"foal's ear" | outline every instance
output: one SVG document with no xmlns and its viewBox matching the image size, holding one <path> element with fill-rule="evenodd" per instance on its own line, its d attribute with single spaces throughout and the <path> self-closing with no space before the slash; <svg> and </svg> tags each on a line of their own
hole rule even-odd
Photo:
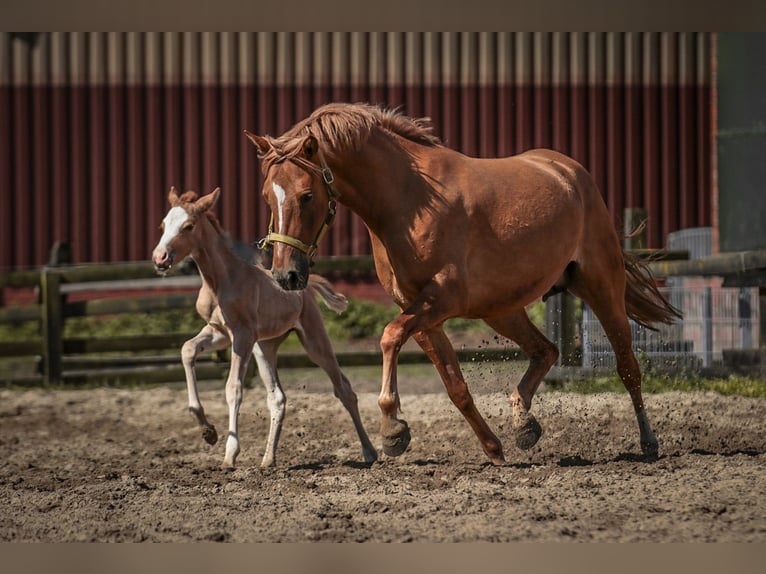
<svg viewBox="0 0 766 574">
<path fill-rule="evenodd" d="M 243 130 L 245 134 L 248 138 L 258 149 L 259 155 L 265 155 L 271 148 L 267 138 L 253 134 L 247 130 Z"/>
<path fill-rule="evenodd" d="M 207 211 L 214 206 L 219 198 L 221 192 L 221 188 L 217 187 L 210 193 L 202 197 L 195 202 L 195 212 L 200 213 Z"/>
<path fill-rule="evenodd" d="M 180 198 L 178 193 L 175 187 L 172 185 L 168 194 L 168 200 L 171 206 L 174 207 L 180 204 Z"/>
<path fill-rule="evenodd" d="M 303 144 L 303 152 L 306 158 L 309 159 L 315 154 L 317 153 L 319 145 L 317 140 L 314 136 L 310 135 L 306 138 Z"/>
</svg>

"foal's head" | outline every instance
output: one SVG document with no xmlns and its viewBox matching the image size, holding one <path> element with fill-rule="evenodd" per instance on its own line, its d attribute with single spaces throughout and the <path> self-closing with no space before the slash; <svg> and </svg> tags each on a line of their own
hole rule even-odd
<svg viewBox="0 0 766 574">
<path fill-rule="evenodd" d="M 310 265 L 320 240 L 332 223 L 336 207 L 336 193 L 332 184 L 332 174 L 323 162 L 317 139 L 309 134 L 293 142 L 294 148 L 276 151 L 273 144 L 275 140 L 245 132 L 264 159 L 265 178 L 262 193 L 272 212 L 272 218 L 267 241 L 273 245 L 272 274 L 282 288 L 288 290 L 303 289 L 307 285 Z"/>
<path fill-rule="evenodd" d="M 198 243 L 200 235 L 195 233 L 197 225 L 219 198 L 221 188 L 217 188 L 211 193 L 199 198 L 195 192 L 187 192 L 180 196 L 174 187 L 171 188 L 167 197 L 171 207 L 161 224 L 162 236 L 153 251 L 153 260 L 155 267 L 158 271 L 168 271 L 176 260 L 180 261 L 189 255 Z"/>
</svg>

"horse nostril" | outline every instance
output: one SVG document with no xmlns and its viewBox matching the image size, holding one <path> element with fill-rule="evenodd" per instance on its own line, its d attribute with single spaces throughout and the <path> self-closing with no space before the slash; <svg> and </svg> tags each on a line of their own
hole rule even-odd
<svg viewBox="0 0 766 574">
<path fill-rule="evenodd" d="M 155 252 L 154 257 L 154 264 L 156 268 L 161 269 L 165 269 L 169 268 L 172 264 L 173 260 L 171 253 L 166 250 Z"/>
</svg>

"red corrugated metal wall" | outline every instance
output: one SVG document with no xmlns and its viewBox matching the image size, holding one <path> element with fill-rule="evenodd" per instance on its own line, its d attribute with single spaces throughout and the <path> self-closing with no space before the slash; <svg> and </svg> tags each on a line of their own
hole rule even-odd
<svg viewBox="0 0 766 574">
<path fill-rule="evenodd" d="M 711 225 L 711 35 L 704 33 L 40 33 L 32 40 L 0 32 L 0 270 L 43 265 L 55 240 L 70 239 L 75 262 L 145 260 L 156 241 L 169 186 L 205 192 L 222 185 L 221 221 L 234 236 L 250 242 L 264 234 L 269 216 L 259 194 L 260 172 L 255 152 L 241 130 L 277 135 L 318 106 L 331 101 L 368 101 L 401 108 L 411 116 L 430 115 L 446 144 L 465 153 L 487 157 L 509 155 L 536 146 L 556 148 L 577 158 L 593 172 L 618 226 L 625 207 L 645 207 L 649 213 L 649 245 L 663 247 L 667 233 L 681 228 Z M 370 249 L 363 223 L 343 209 L 320 254 L 364 254 Z"/>
</svg>

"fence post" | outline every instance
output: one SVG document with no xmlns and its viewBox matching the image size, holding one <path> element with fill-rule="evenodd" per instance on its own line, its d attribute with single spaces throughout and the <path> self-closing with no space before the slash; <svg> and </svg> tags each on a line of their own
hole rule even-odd
<svg viewBox="0 0 766 574">
<path fill-rule="evenodd" d="M 645 249 L 647 244 L 646 237 L 646 229 L 644 228 L 634 236 L 630 236 L 632 232 L 637 231 L 639 226 L 647 219 L 647 211 L 642 208 L 624 208 L 624 234 L 623 245 L 624 249 Z"/>
<path fill-rule="evenodd" d="M 759 348 L 763 349 L 766 348 L 766 287 L 760 286 L 758 294 L 758 305 L 759 325 L 758 329 L 759 339 Z"/>
<path fill-rule="evenodd" d="M 739 349 L 750 349 L 753 347 L 752 342 L 752 314 L 751 293 L 748 287 L 740 287 L 738 291 L 738 317 L 739 339 Z"/>
<path fill-rule="evenodd" d="M 582 366 L 585 368 L 590 368 L 594 366 L 594 364 L 591 332 L 592 326 L 592 312 L 587 304 L 583 302 L 582 307 L 581 343 L 582 345 Z"/>
<path fill-rule="evenodd" d="M 63 302 L 60 290 L 61 276 L 54 269 L 42 268 L 40 281 L 42 312 L 41 320 L 43 345 L 43 377 L 45 384 L 60 384 L 62 375 L 62 360 Z"/>
<path fill-rule="evenodd" d="M 703 367 L 710 367 L 712 364 L 713 342 L 712 304 L 712 290 L 710 286 L 706 286 L 702 288 L 701 298 L 702 332 L 702 351 Z"/>
<path fill-rule="evenodd" d="M 559 348 L 560 354 L 558 364 L 562 366 L 577 366 L 575 338 L 575 304 L 574 297 L 568 293 L 559 293 L 546 300 L 546 336 Z"/>
</svg>

